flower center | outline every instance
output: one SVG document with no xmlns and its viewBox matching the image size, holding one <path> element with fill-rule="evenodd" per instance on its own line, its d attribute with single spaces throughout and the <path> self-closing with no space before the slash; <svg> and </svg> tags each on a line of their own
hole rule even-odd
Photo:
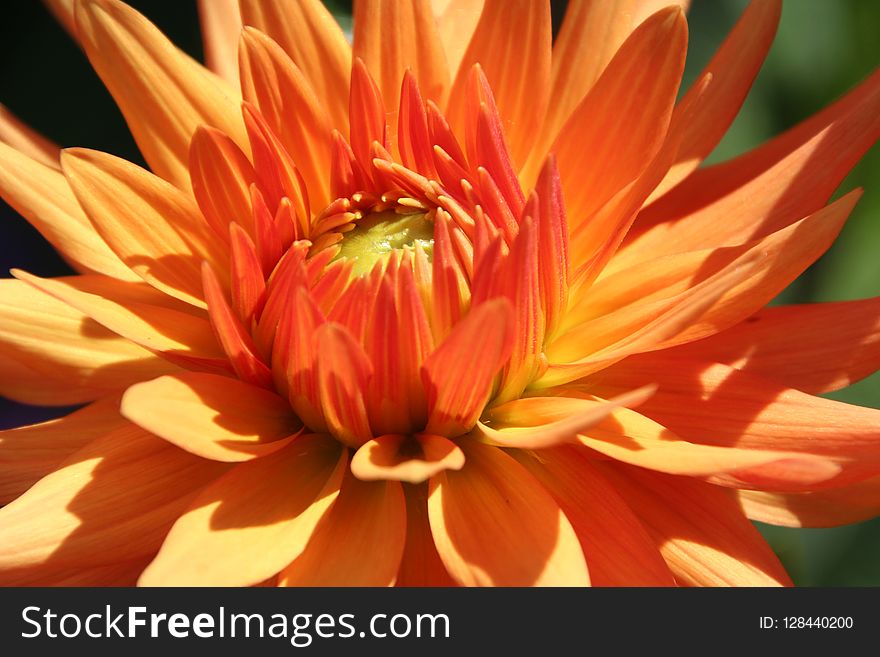
<svg viewBox="0 0 880 657">
<path fill-rule="evenodd" d="M 368 273 L 378 261 L 387 261 L 394 250 L 413 250 L 418 244 L 429 258 L 432 256 L 434 223 L 427 212 L 421 211 L 403 214 L 393 209 L 369 214 L 357 221 L 352 229 L 348 230 L 339 244 L 340 250 L 337 258 L 346 258 L 354 262 L 353 273 L 357 275 Z"/>
</svg>

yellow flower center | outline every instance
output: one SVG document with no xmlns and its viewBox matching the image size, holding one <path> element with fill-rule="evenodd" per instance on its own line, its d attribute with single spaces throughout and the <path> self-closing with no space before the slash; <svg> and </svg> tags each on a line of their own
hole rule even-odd
<svg viewBox="0 0 880 657">
<path fill-rule="evenodd" d="M 434 224 L 428 213 L 421 211 L 403 214 L 393 210 L 372 213 L 357 221 L 353 228 L 345 233 L 340 245 L 339 258 L 346 258 L 354 261 L 353 274 L 358 275 L 368 273 L 378 261 L 387 261 L 394 250 L 413 250 L 418 243 L 430 260 L 432 253 Z"/>
</svg>

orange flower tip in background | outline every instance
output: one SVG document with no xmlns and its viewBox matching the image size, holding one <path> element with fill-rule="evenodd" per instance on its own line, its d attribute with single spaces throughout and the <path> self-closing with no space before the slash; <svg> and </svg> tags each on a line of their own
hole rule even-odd
<svg viewBox="0 0 880 657">
<path fill-rule="evenodd" d="M 880 362 L 880 299 L 766 308 L 771 300 L 830 247 L 861 192 L 828 201 L 844 177 L 880 134 L 880 77 L 875 73 L 830 107 L 762 146 L 722 164 L 701 166 L 735 116 L 773 40 L 781 3 L 770 0 L 752 2 L 691 89 L 679 93 L 687 46 L 685 7 L 640 0 L 626 13 L 611 3 L 571 3 L 554 41 L 548 2 L 355 2 L 353 45 L 318 0 L 199 3 L 210 71 L 178 50 L 147 19 L 118 0 L 50 2 L 118 104 L 150 169 L 81 147 L 60 151 L 3 110 L 0 114 L 0 194 L 56 247 L 78 274 L 49 280 L 18 270 L 0 284 L 0 393 L 24 403 L 85 406 L 60 419 L 0 433 L 0 582 L 9 585 L 601 585 L 789 585 L 790 578 L 749 519 L 791 526 L 825 526 L 871 518 L 880 510 L 880 412 L 818 397 L 874 373 Z"/>
</svg>

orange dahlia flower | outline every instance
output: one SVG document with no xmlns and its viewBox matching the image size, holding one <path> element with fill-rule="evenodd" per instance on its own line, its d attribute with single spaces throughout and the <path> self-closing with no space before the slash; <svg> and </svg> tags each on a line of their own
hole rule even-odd
<svg viewBox="0 0 880 657">
<path fill-rule="evenodd" d="M 117 102 L 151 170 L 82 147 L 58 151 L 7 115 L 0 118 L 0 191 L 81 273 L 47 280 L 19 271 L 0 283 L 0 386 L 7 397 L 41 405 L 88 404 L 64 418 L 0 433 L 0 580 L 6 584 L 303 585 L 777 585 L 790 579 L 749 518 L 784 525 L 827 525 L 869 518 L 880 510 L 880 412 L 814 396 L 871 374 L 880 362 L 880 299 L 766 309 L 765 305 L 829 247 L 859 196 L 855 191 L 825 206 L 843 177 L 880 134 L 880 75 L 874 75 L 837 103 L 758 149 L 717 166 L 697 168 L 731 123 L 770 45 L 781 10 L 778 0 L 754 1 L 693 87 L 676 102 L 688 45 L 683 9 L 653 0 L 571 3 L 554 43 L 548 2 L 359 0 L 355 5 L 353 47 L 319 0 L 213 0 L 200 3 L 211 71 L 181 53 L 144 17 L 117 0 L 50 0 Z"/>
</svg>

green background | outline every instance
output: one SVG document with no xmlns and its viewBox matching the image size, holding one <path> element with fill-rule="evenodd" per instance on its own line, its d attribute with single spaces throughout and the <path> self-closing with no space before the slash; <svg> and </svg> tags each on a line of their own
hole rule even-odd
<svg viewBox="0 0 880 657">
<path fill-rule="evenodd" d="M 880 61 L 880 0 L 787 0 L 777 38 L 752 91 L 734 125 L 709 160 L 720 161 L 750 149 L 821 109 L 867 76 Z M 84 58 L 36 0 L 15 0 L 4 3 L 5 20 L 0 23 L 0 38 L 4 55 L 0 63 L 0 101 L 10 107 L 16 114 L 64 146 L 84 146 L 104 150 L 138 162 L 142 161 L 117 110 Z M 785 303 L 855 299 L 880 294 L 880 150 L 873 148 L 845 181 L 840 190 L 867 189 L 836 245 L 779 298 Z M 761 527 L 799 585 L 880 585 L 880 524 L 880 519 L 842 528 L 812 530 Z M 690 42 L 685 87 L 694 79 L 748 3 L 744 0 L 695 0 L 689 14 Z M 65 265 L 48 249 L 36 233 L 6 208 L 0 208 L 0 272 L 14 265 L 44 276 L 67 273 Z M 174 0 L 136 0 L 130 3 L 159 25 L 179 45 L 196 57 L 202 56 L 194 2 Z M 880 375 L 832 395 L 835 399 L 880 408 Z M 24 408 L 4 402 L 0 407 L 0 421 L 6 426 L 39 419 L 41 410 Z M 350 3 L 330 1 L 344 26 L 350 26 Z M 553 2 L 557 23 L 565 2 Z"/>
</svg>

